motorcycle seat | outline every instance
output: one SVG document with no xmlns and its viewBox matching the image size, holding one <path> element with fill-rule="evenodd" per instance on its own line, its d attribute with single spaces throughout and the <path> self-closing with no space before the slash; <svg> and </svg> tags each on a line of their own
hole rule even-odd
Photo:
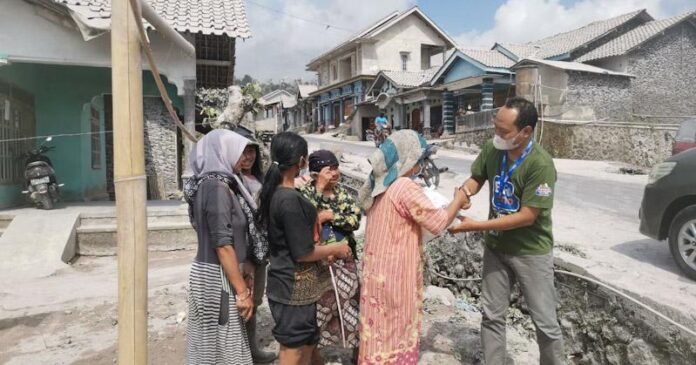
<svg viewBox="0 0 696 365">
<path fill-rule="evenodd" d="M 47 162 L 43 161 L 37 161 L 29 163 L 26 167 L 27 169 L 29 168 L 45 166 L 50 166 Z"/>
</svg>

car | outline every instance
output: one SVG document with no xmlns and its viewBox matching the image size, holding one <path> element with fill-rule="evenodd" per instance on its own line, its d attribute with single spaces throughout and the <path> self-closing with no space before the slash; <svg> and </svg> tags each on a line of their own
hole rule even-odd
<svg viewBox="0 0 696 365">
<path fill-rule="evenodd" d="M 676 155 L 672 156 L 665 161 L 654 166 L 649 174 L 648 183 L 645 188 L 639 213 L 640 221 L 640 233 L 660 241 L 667 240 L 672 256 L 679 267 L 691 280 L 696 280 L 696 149 L 690 149 Z"/>
<path fill-rule="evenodd" d="M 692 118 L 694 119 L 689 119 L 682 122 L 679 129 L 673 142 L 672 153 L 674 155 L 695 147 L 696 147 L 696 118 Z"/>
</svg>

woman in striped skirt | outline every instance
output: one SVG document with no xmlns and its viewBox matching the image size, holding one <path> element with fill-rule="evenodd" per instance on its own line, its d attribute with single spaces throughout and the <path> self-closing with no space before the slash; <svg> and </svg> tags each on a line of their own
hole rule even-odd
<svg viewBox="0 0 696 365">
<path fill-rule="evenodd" d="M 187 183 L 186 196 L 190 206 L 191 221 L 198 234 L 198 248 L 189 279 L 189 304 L 187 338 L 187 364 L 222 364 L 237 365 L 252 364 L 249 342 L 243 324 L 253 315 L 253 303 L 251 293 L 240 270 L 240 264 L 246 261 L 248 249 L 248 233 L 255 223 L 248 207 L 250 203 L 245 200 L 241 189 L 245 189 L 235 173 L 239 171 L 241 156 L 249 140 L 229 130 L 215 130 L 204 137 L 197 143 L 189 159 L 195 176 Z"/>
</svg>

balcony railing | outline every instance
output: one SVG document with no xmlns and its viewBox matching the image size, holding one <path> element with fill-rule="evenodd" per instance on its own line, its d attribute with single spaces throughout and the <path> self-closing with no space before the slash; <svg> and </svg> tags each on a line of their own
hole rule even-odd
<svg viewBox="0 0 696 365">
<path fill-rule="evenodd" d="M 455 122 L 456 126 L 455 133 L 463 133 L 469 131 L 493 128 L 493 121 L 499 108 L 488 110 L 455 117 Z"/>
</svg>

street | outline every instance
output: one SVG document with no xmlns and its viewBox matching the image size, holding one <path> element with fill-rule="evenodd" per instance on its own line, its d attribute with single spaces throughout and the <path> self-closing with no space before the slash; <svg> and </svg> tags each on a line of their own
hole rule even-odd
<svg viewBox="0 0 696 365">
<path fill-rule="evenodd" d="M 647 176 L 622 176 L 627 178 L 620 180 L 606 178 L 607 174 L 599 174 L 595 177 L 584 175 L 570 169 L 559 170 L 558 179 L 556 189 L 558 193 L 556 197 L 560 203 L 576 207 L 581 210 L 601 210 L 606 213 L 624 219 L 629 222 L 637 222 L 638 211 L 642 197 L 644 185 L 647 180 Z M 440 167 L 448 167 L 450 171 L 468 177 L 475 156 L 468 155 L 451 151 L 440 151 L 435 162 Z M 374 152 L 375 148 L 373 144 L 342 141 L 331 141 L 331 143 L 344 147 L 344 151 L 367 158 Z M 310 144 L 317 144 L 327 140 L 311 135 L 304 136 Z"/>
</svg>

